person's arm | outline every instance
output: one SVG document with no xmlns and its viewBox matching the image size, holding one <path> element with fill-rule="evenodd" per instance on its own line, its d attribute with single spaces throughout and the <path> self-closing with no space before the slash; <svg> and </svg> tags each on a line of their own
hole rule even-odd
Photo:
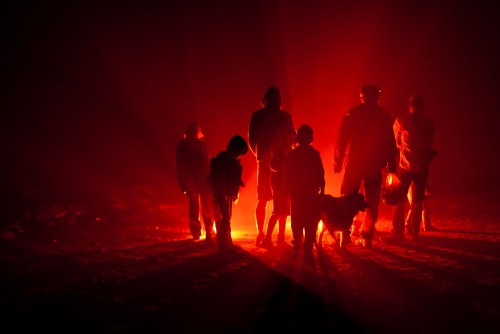
<svg viewBox="0 0 500 334">
<path fill-rule="evenodd" d="M 248 134 L 248 140 L 249 146 L 252 152 L 256 157 L 257 155 L 257 126 L 256 113 L 254 112 L 251 117 L 249 125 Z"/>
</svg>

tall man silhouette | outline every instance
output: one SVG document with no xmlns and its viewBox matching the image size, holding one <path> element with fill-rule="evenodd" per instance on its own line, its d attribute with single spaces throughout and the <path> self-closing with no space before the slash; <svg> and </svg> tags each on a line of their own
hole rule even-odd
<svg viewBox="0 0 500 334">
<path fill-rule="evenodd" d="M 257 203 L 255 211 L 255 216 L 257 232 L 256 246 L 260 246 L 265 236 L 264 224 L 265 224 L 267 205 L 272 198 L 272 192 L 270 179 L 271 175 L 270 163 L 273 153 L 286 147 L 291 148 L 295 140 L 296 134 L 292 119 L 290 114 L 282 109 L 282 100 L 280 90 L 275 86 L 271 86 L 266 91 L 262 99 L 262 108 L 253 112 L 250 120 L 248 132 L 249 145 L 256 158 L 257 164 Z"/>
<path fill-rule="evenodd" d="M 381 197 L 382 175 L 383 168 L 387 167 L 393 172 L 396 166 L 397 151 L 392 126 L 391 116 L 379 105 L 381 89 L 373 85 L 366 84 L 361 87 L 360 95 L 361 103 L 351 109 L 343 116 L 337 137 L 334 154 L 334 173 L 340 173 L 345 166 L 345 172 L 341 186 L 341 195 L 351 193 L 362 188 L 368 207 L 365 211 L 363 222 L 361 229 L 362 243 L 364 247 L 371 248 L 376 224 L 378 217 L 378 209 Z"/>
</svg>

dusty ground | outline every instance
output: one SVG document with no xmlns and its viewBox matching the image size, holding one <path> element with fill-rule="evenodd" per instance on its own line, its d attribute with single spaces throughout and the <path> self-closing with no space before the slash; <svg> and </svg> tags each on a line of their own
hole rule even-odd
<svg viewBox="0 0 500 334">
<path fill-rule="evenodd" d="M 166 208 L 166 219 L 136 223 L 116 221 L 82 227 L 56 228 L 27 232 L 19 236 L 5 235 L 1 242 L 0 296 L 2 324 L 18 331 L 23 329 L 70 333 L 83 332 L 134 332 L 195 333 L 200 331 L 212 333 L 297 333 L 301 332 L 378 333 L 500 333 L 500 217 L 497 198 L 437 198 L 433 203 L 434 209 L 433 220 L 438 232 L 423 232 L 419 243 L 388 244 L 375 240 L 372 251 L 351 244 L 344 250 L 337 249 L 326 240 L 323 252 L 315 252 L 316 264 L 308 267 L 292 257 L 290 247 L 269 251 L 254 246 L 254 231 L 235 229 L 233 238 L 244 250 L 234 255 L 218 255 L 213 245 L 190 240 L 182 208 L 171 206 Z M 390 232 L 390 224 L 384 214 L 378 226 L 377 237 L 383 237 Z"/>
</svg>

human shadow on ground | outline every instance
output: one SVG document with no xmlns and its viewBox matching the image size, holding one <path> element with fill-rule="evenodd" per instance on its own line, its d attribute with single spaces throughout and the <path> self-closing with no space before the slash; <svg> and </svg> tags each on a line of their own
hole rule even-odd
<svg viewBox="0 0 500 334">
<path fill-rule="evenodd" d="M 179 332 L 226 332 L 263 333 L 271 329 L 296 333 L 325 328 L 335 321 L 337 327 L 346 332 L 358 332 L 359 326 L 337 305 L 326 302 L 314 289 L 318 284 L 318 274 L 310 268 L 299 268 L 299 282 L 272 268 L 244 250 L 231 254 L 219 254 L 213 244 L 188 240 L 179 240 L 136 247 L 107 249 L 101 252 L 96 251 L 39 255 L 35 270 L 29 270 L 34 258 L 26 257 L 8 267 L 3 267 L 0 282 L 1 302 L 4 306 L 7 323 L 21 330 L 45 330 L 55 332 L 150 332 L 154 331 Z"/>
</svg>

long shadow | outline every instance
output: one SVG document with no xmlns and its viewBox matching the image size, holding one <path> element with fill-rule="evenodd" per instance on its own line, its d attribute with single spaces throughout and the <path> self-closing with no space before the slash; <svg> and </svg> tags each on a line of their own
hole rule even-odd
<svg viewBox="0 0 500 334">
<path fill-rule="evenodd" d="M 402 256 L 384 249 L 376 248 L 373 251 L 386 257 L 391 258 L 407 268 L 409 267 L 417 269 L 420 273 L 427 273 L 431 274 L 430 283 L 445 284 L 449 286 L 451 281 L 455 290 L 461 290 L 454 292 L 458 295 L 464 296 L 462 302 L 467 303 L 473 303 L 475 299 L 482 302 L 489 301 L 500 306 L 500 300 L 497 300 L 496 293 L 500 292 L 500 288 L 495 288 L 488 284 L 481 283 L 477 278 L 472 276 L 470 269 L 462 270 L 462 265 L 455 267 L 437 267 L 428 261 L 424 262 Z M 493 275 L 500 277 L 499 262 L 495 268 L 497 275 Z M 479 266 L 480 270 L 485 269 L 481 266 Z M 478 269 L 472 274 L 477 274 Z M 488 276 L 493 274 L 489 271 Z"/>
<path fill-rule="evenodd" d="M 322 297 L 330 302 L 334 302 L 342 307 L 342 309 L 356 319 L 358 326 L 358 333 L 372 333 L 385 332 L 384 326 L 375 321 L 370 321 L 370 311 L 362 297 L 361 291 L 357 291 L 351 287 L 350 277 L 338 269 L 331 257 L 332 255 L 337 254 L 343 257 L 350 257 L 351 255 L 348 249 L 336 247 L 334 246 L 332 250 L 328 250 L 324 248 L 317 249 L 318 255 L 318 260 L 320 269 L 321 281 L 323 293 Z M 334 324 L 332 328 L 336 328 Z"/>
<path fill-rule="evenodd" d="M 83 254 L 73 255 L 58 254 L 59 262 L 54 265 L 48 265 L 55 257 L 41 257 L 47 265 L 41 265 L 36 273 L 3 269 L 6 274 L 0 281 L 6 324 L 14 325 L 20 330 L 34 330 L 80 333 L 97 332 L 148 332 L 159 331 L 177 333 L 204 332 L 267 333 L 269 329 L 298 333 L 307 332 L 312 329 L 319 331 L 334 320 L 344 332 L 359 332 L 356 324 L 336 305 L 326 304 L 321 297 L 310 290 L 318 284 L 317 274 L 309 269 L 301 268 L 299 283 L 272 269 L 245 251 L 232 254 L 218 254 L 213 246 L 181 240 L 165 244 L 113 251 L 109 254 L 88 253 L 90 261 L 82 263 Z M 14 281 L 18 281 L 17 286 L 8 285 Z"/>
<path fill-rule="evenodd" d="M 450 238 L 438 236 L 434 236 L 424 235 L 426 236 L 421 236 L 419 242 L 415 243 L 404 242 L 397 244 L 398 246 L 423 252 L 438 256 L 446 257 L 477 266 L 496 267 L 500 258 L 500 243 L 481 240 L 474 240 L 459 238 Z M 472 254 L 477 254 L 477 256 L 471 255 Z"/>
<path fill-rule="evenodd" d="M 463 300 L 462 296 L 444 291 L 438 291 L 433 287 L 410 275 L 387 268 L 370 258 L 365 259 L 350 252 L 343 252 L 338 254 L 347 262 L 363 273 L 359 278 L 358 286 L 360 293 L 369 296 L 373 300 L 366 300 L 364 312 L 368 312 L 370 321 L 376 323 L 387 332 L 395 333 L 402 332 L 412 333 L 465 332 L 471 332 L 475 331 L 489 333 L 494 328 L 499 328 L 498 320 L 490 315 L 481 314 L 474 305 L 466 304 L 471 300 Z M 375 252 L 385 253 L 374 248 Z M 497 288 L 489 292 L 498 292 Z"/>
<path fill-rule="evenodd" d="M 314 263 L 305 263 L 288 254 L 289 258 L 282 261 L 278 269 L 280 277 L 279 283 L 275 290 L 269 297 L 265 311 L 261 313 L 252 327 L 252 333 L 307 333 L 322 332 L 331 330 L 343 333 L 362 333 L 368 330 L 363 327 L 350 315 L 346 311 L 336 298 L 324 295 L 323 278 L 317 271 Z M 329 292 L 337 296 L 336 287 Z"/>
<path fill-rule="evenodd" d="M 463 234 L 480 235 L 500 235 L 500 232 L 486 231 L 476 231 L 466 230 L 452 229 L 440 228 L 439 231 L 441 233 Z"/>
<path fill-rule="evenodd" d="M 476 299 L 499 293 L 498 288 L 490 290 L 458 271 L 458 279 L 454 270 L 438 269 L 400 257 L 387 251 L 374 248 L 373 253 L 392 258 L 419 271 L 430 271 L 434 275 L 466 287 L 468 291 L 477 291 L 477 296 L 445 293 L 419 280 L 383 266 L 372 259 L 344 251 L 318 253 L 318 271 L 312 266 L 303 266 L 291 259 L 289 250 L 274 255 L 281 258 L 275 269 L 246 251 L 229 254 L 218 254 L 214 246 L 189 240 L 180 240 L 124 249 L 120 248 L 100 253 L 59 254 L 34 258 L 26 257 L 18 268 L 14 262 L 1 268 L 0 301 L 5 311 L 6 324 L 12 324 L 21 329 L 49 330 L 53 332 L 173 332 L 262 333 L 275 332 L 308 333 L 328 329 L 344 333 L 412 333 L 472 330 L 487 333 L 500 326 L 494 315 L 479 314 L 474 305 Z M 341 275 L 330 256 L 339 256 L 362 274 L 358 277 Z M 424 245 L 407 245 L 418 251 L 435 252 Z M 356 291 L 347 280 L 356 281 Z M 28 265 L 36 261 L 33 271 Z"/>
</svg>

